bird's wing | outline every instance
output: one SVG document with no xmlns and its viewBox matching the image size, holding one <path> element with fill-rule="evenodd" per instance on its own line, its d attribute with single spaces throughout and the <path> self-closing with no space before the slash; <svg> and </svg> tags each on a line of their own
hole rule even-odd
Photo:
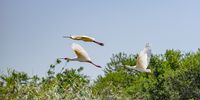
<svg viewBox="0 0 200 100">
<path fill-rule="evenodd" d="M 141 51 L 138 56 L 136 62 L 136 67 L 146 69 L 148 65 L 147 56 L 147 54 L 143 51 Z"/>
<path fill-rule="evenodd" d="M 81 40 L 88 42 L 92 42 L 96 39 L 88 36 L 83 36 L 82 35 Z"/>
<path fill-rule="evenodd" d="M 148 42 L 145 47 L 139 54 L 137 58 L 137 62 L 136 67 L 143 68 L 143 69 L 147 69 L 148 66 L 150 61 L 151 55 L 151 50 Z"/>
<path fill-rule="evenodd" d="M 149 65 L 150 61 L 150 60 L 152 53 L 150 48 L 148 48 L 146 54 L 147 52 L 147 61 Z"/>
<path fill-rule="evenodd" d="M 71 36 L 73 38 L 71 39 L 77 40 L 81 40 L 82 36 L 80 35 L 75 35 Z"/>
<path fill-rule="evenodd" d="M 146 43 L 144 50 L 143 49 L 144 53 L 148 54 L 147 55 L 147 64 L 149 64 L 150 60 L 152 54 L 151 49 L 149 45 L 149 43 Z"/>
<path fill-rule="evenodd" d="M 70 37 L 72 37 L 72 39 L 77 40 L 82 40 L 86 42 L 92 42 L 96 39 L 88 36 L 82 35 L 74 35 Z"/>
<path fill-rule="evenodd" d="M 91 60 L 89 56 L 85 50 L 78 44 L 73 43 L 72 46 L 73 51 L 74 51 L 78 58 L 88 60 L 90 61 Z"/>
</svg>

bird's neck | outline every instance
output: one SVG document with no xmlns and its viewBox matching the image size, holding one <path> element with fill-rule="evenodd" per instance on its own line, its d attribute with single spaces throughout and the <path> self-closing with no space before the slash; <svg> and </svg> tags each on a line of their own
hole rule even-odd
<svg viewBox="0 0 200 100">
<path fill-rule="evenodd" d="M 70 61 L 77 61 L 77 58 L 64 58 L 65 60 Z"/>
<path fill-rule="evenodd" d="M 77 58 L 69 58 L 69 61 L 77 61 Z"/>
<path fill-rule="evenodd" d="M 152 71 L 150 69 L 146 69 L 146 72 L 150 73 Z"/>
</svg>

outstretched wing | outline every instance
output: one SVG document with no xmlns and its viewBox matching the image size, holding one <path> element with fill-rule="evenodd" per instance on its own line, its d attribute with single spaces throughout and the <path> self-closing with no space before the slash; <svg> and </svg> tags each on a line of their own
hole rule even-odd
<svg viewBox="0 0 200 100">
<path fill-rule="evenodd" d="M 151 49 L 149 45 L 149 43 L 147 43 L 144 49 L 144 50 L 147 55 L 147 64 L 149 64 L 150 60 L 152 54 Z"/>
<path fill-rule="evenodd" d="M 87 60 L 91 60 L 89 56 L 85 50 L 78 44 L 73 43 L 72 46 L 73 51 L 74 51 L 78 58 Z"/>
<path fill-rule="evenodd" d="M 86 42 L 92 42 L 96 39 L 88 36 L 80 35 L 75 35 L 71 37 L 75 40 L 82 40 Z"/>
<path fill-rule="evenodd" d="M 147 43 L 145 47 L 139 54 L 137 58 L 136 67 L 147 69 L 148 65 L 150 61 L 151 54 L 151 50 L 149 44 Z"/>
<path fill-rule="evenodd" d="M 136 62 L 136 66 L 137 68 L 141 68 L 146 69 L 148 65 L 147 57 L 147 53 L 146 55 L 143 51 L 141 51 L 138 56 Z"/>
<path fill-rule="evenodd" d="M 82 36 L 80 35 L 74 35 L 70 37 L 73 39 L 76 40 L 81 40 Z"/>
<path fill-rule="evenodd" d="M 82 35 L 81 40 L 88 42 L 92 42 L 96 39 L 88 36 L 83 36 Z"/>
</svg>

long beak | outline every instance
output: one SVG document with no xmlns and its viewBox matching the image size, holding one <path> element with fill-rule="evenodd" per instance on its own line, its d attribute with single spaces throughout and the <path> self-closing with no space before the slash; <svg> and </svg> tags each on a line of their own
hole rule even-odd
<svg viewBox="0 0 200 100">
<path fill-rule="evenodd" d="M 66 59 L 64 58 L 56 58 L 59 59 Z"/>
<path fill-rule="evenodd" d="M 63 38 L 71 38 L 71 36 L 63 36 Z"/>
</svg>

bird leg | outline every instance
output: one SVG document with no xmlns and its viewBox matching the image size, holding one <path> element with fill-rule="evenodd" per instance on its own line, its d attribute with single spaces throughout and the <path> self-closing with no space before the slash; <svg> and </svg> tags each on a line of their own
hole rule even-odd
<svg viewBox="0 0 200 100">
<path fill-rule="evenodd" d="M 98 65 L 93 63 L 92 61 L 88 61 L 86 62 L 90 63 L 99 68 L 100 68 L 102 67 Z"/>
<path fill-rule="evenodd" d="M 93 41 L 93 42 L 98 44 L 102 46 L 104 46 L 104 43 L 99 42 L 97 41 Z"/>
</svg>

